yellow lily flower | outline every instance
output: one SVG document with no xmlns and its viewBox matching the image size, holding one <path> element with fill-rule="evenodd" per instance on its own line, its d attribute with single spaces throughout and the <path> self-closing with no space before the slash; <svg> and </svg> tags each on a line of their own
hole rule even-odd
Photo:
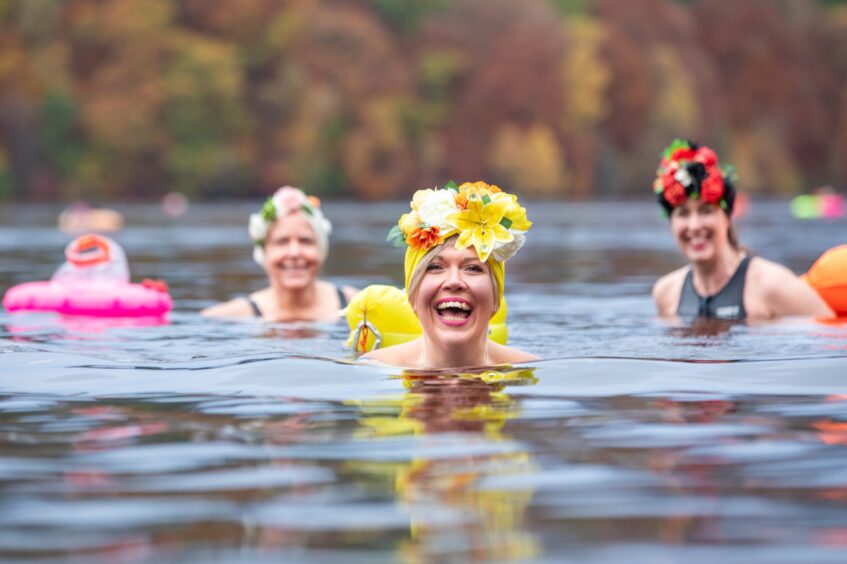
<svg viewBox="0 0 847 564">
<path fill-rule="evenodd" d="M 526 231 L 532 226 L 532 222 L 527 219 L 526 214 L 526 210 L 517 203 L 517 197 L 514 195 L 503 193 L 494 194 L 493 200 L 503 200 L 508 202 L 504 216 L 510 223 L 509 228 L 521 231 Z"/>
<path fill-rule="evenodd" d="M 511 242 L 515 237 L 504 227 L 500 223 L 504 216 L 509 202 L 504 199 L 491 200 L 486 204 L 483 199 L 474 195 L 469 196 L 467 209 L 448 216 L 447 220 L 459 230 L 460 234 L 456 244 L 456 249 L 464 249 L 471 245 L 474 246 L 481 261 L 486 261 L 493 250 L 496 242 Z"/>
</svg>

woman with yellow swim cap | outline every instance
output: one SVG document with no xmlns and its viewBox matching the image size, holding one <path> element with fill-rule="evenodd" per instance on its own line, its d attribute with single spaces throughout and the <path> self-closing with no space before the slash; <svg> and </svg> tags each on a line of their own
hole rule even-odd
<svg viewBox="0 0 847 564">
<path fill-rule="evenodd" d="M 389 239 L 406 245 L 405 266 L 405 286 L 410 304 L 421 324 L 422 336 L 409 342 L 372 351 L 361 358 L 409 368 L 451 368 L 505 364 L 535 360 L 534 355 L 489 340 L 489 322 L 501 306 L 505 279 L 504 262 L 518 251 L 524 242 L 524 234 L 532 225 L 516 197 L 484 182 L 467 183 L 457 186 L 451 182 L 445 188 L 419 190 L 414 194 L 410 213 L 404 214 L 389 235 Z"/>
</svg>

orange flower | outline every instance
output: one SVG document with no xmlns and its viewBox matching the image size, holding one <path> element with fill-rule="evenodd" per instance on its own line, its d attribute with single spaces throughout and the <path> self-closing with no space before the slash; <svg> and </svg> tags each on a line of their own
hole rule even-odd
<svg viewBox="0 0 847 564">
<path fill-rule="evenodd" d="M 468 205 L 467 192 L 463 191 L 456 195 L 455 200 L 457 207 L 461 210 L 466 210 Z"/>
<path fill-rule="evenodd" d="M 321 203 L 320 199 L 315 196 L 311 195 L 310 194 L 307 198 L 311 205 L 315 208 L 319 208 L 321 204 Z"/>
<path fill-rule="evenodd" d="M 415 249 L 428 249 L 442 242 L 439 233 L 439 228 L 434 226 L 433 227 L 423 228 L 418 228 L 406 237 L 406 243 L 411 247 Z"/>
</svg>

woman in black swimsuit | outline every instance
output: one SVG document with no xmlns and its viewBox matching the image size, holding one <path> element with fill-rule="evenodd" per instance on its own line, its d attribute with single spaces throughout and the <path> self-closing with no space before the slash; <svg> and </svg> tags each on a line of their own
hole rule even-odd
<svg viewBox="0 0 847 564">
<path fill-rule="evenodd" d="M 280 189 L 265 202 L 261 210 L 250 217 L 249 232 L 254 245 L 254 258 L 268 273 L 269 286 L 252 294 L 209 307 L 201 314 L 216 317 L 256 317 L 272 322 L 306 321 L 334 322 L 356 290 L 349 287 L 339 288 L 329 282 L 318 280 L 318 274 L 326 258 L 331 224 L 324 218 L 318 199 L 306 195 L 299 189 L 287 186 Z"/>
<path fill-rule="evenodd" d="M 653 296 L 660 316 L 694 316 L 725 319 L 766 318 L 789 315 L 832 317 L 833 313 L 816 292 L 784 266 L 759 257 L 753 257 L 738 244 L 731 219 L 735 198 L 735 190 L 731 176 L 719 166 L 716 154 L 709 148 L 688 141 L 676 140 L 665 151 L 654 186 L 659 202 L 669 217 L 671 232 L 689 264 L 658 279 L 653 289 Z"/>
</svg>

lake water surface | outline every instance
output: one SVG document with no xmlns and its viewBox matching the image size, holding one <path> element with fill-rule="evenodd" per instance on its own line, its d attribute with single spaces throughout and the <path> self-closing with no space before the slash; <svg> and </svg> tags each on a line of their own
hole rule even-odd
<svg viewBox="0 0 847 564">
<path fill-rule="evenodd" d="M 129 257 L 133 278 L 162 277 L 170 284 L 176 307 L 167 324 L 136 327 L 62 319 L 48 314 L 0 315 L 0 560 L 129 562 L 142 561 L 203 562 L 467 562 L 846 562 L 847 558 L 847 326 L 795 319 L 765 324 L 666 323 L 655 319 L 649 291 L 656 277 L 682 263 L 656 206 L 645 203 L 527 203 L 529 218 L 536 222 L 525 247 L 507 266 L 510 342 L 545 359 L 525 366 L 479 374 L 420 374 L 358 365 L 343 344 L 347 328 L 341 325 L 276 325 L 201 319 L 196 312 L 212 302 L 263 287 L 264 274 L 251 260 L 245 218 L 259 203 L 193 205 L 179 220 L 166 218 L 156 206 L 120 206 L 128 226 L 115 236 Z M 402 283 L 402 252 L 383 241 L 406 204 L 326 203 L 324 210 L 335 226 L 326 278 L 360 287 L 372 283 Z M 802 273 L 828 247 L 847 241 L 847 222 L 804 222 L 791 218 L 785 202 L 755 202 L 739 224 L 743 244 Z M 0 291 L 20 282 L 48 278 L 61 261 L 68 236 L 54 229 L 58 207 L 36 206 L 0 209 Z"/>
</svg>

